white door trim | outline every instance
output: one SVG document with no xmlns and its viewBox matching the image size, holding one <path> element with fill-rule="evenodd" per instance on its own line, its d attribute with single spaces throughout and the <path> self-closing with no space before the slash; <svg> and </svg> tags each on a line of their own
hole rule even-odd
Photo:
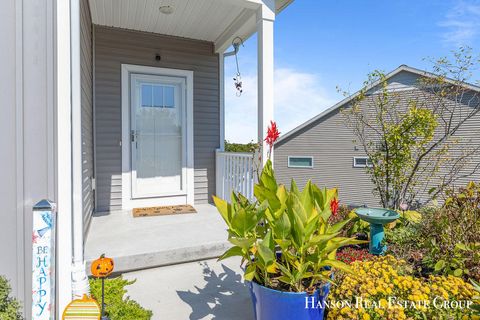
<svg viewBox="0 0 480 320">
<path fill-rule="evenodd" d="M 184 204 L 194 204 L 194 157 L 193 134 L 193 71 L 125 64 L 122 64 L 121 69 L 122 120 L 122 210 L 128 210 L 137 207 Z M 148 198 L 136 199 L 132 199 L 130 140 L 130 73 L 152 75 L 182 77 L 186 79 L 186 151 L 186 196 L 163 196 Z"/>
</svg>

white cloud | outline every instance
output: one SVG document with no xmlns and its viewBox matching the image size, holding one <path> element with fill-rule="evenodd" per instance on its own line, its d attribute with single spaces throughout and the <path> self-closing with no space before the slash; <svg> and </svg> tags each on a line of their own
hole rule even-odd
<svg viewBox="0 0 480 320">
<path fill-rule="evenodd" d="M 459 0 L 451 10 L 446 15 L 444 21 L 440 22 L 440 27 L 445 27 L 447 31 L 443 35 L 443 39 L 447 44 L 451 44 L 457 47 L 462 46 L 469 45 L 471 41 L 480 35 L 480 2 L 466 2 L 462 0 Z"/>
<path fill-rule="evenodd" d="M 316 74 L 298 71 L 293 69 L 285 68 L 281 68 L 275 70 L 275 119 L 282 134 L 285 133 L 329 107 L 335 103 L 333 94 L 329 94 L 322 84 L 322 80 L 320 76 Z M 233 142 L 238 142 L 245 143 L 257 139 L 257 87 L 256 72 L 251 72 L 242 77 L 244 92 L 240 97 L 235 97 L 235 90 L 231 77 L 226 77 L 225 90 L 226 99 L 225 103 L 226 129 L 226 139 Z"/>
</svg>

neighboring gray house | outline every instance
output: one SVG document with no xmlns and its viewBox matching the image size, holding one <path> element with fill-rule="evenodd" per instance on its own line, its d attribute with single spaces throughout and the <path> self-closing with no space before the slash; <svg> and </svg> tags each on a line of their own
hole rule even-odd
<svg viewBox="0 0 480 320">
<path fill-rule="evenodd" d="M 379 206 L 379 201 L 372 193 L 373 185 L 365 169 L 369 164 L 362 147 L 355 142 L 356 138 L 351 129 L 345 125 L 341 110 L 350 107 L 356 93 L 340 102 L 280 137 L 275 146 L 274 166 L 279 182 L 287 184 L 294 178 L 299 186 L 303 185 L 310 179 L 321 186 L 338 187 L 340 202 L 349 205 L 358 205 Z M 408 101 L 408 98 L 418 94 L 418 90 L 423 90 L 419 84 L 418 78 L 431 75 L 423 71 L 403 65 L 386 75 L 389 90 L 395 90 L 404 101 Z M 480 146 L 480 112 L 465 123 L 457 133 L 470 145 Z M 475 174 L 457 181 L 456 185 L 466 184 L 469 180 L 480 181 L 480 171 Z M 472 168 L 480 162 L 480 158 L 477 153 L 477 158 L 471 160 Z M 468 85 L 469 89 L 476 92 L 480 92 L 480 87 Z M 376 94 L 377 87 L 368 88 L 368 94 Z M 368 103 L 362 103 L 362 108 L 368 108 Z"/>
</svg>

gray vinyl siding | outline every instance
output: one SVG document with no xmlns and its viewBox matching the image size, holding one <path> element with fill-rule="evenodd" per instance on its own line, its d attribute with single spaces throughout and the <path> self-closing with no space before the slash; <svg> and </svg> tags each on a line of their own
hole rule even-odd
<svg viewBox="0 0 480 320">
<path fill-rule="evenodd" d="M 96 211 L 121 210 L 122 192 L 121 129 L 121 64 L 129 64 L 190 70 L 194 71 L 194 177 L 195 203 L 207 203 L 215 190 L 215 150 L 220 144 L 219 89 L 218 55 L 214 53 L 213 43 L 113 28 L 95 26 L 95 124 L 97 200 Z M 155 61 L 155 54 L 161 54 L 161 61 Z"/>
<path fill-rule="evenodd" d="M 300 187 L 310 179 L 321 186 L 332 187 L 338 187 L 340 201 L 345 204 L 365 204 L 369 206 L 379 206 L 379 201 L 372 193 L 373 185 L 364 168 L 353 167 L 353 157 L 366 156 L 360 144 L 354 142 L 356 138 L 350 129 L 346 126 L 340 110 L 350 106 L 347 104 L 331 112 L 276 144 L 274 157 L 275 169 L 279 182 L 289 184 L 291 179 L 295 179 Z M 423 100 L 428 94 L 418 89 L 417 82 L 417 76 L 407 72 L 402 72 L 389 79 L 389 88 L 398 92 L 399 98 L 398 108 L 407 109 L 408 101 L 414 99 Z M 476 116 L 465 123 L 456 134 L 462 141 L 451 150 L 452 156 L 459 154 L 467 147 L 480 147 L 480 113 Z M 463 172 L 466 176 L 455 182 L 454 187 L 463 186 L 469 181 L 480 181 L 480 170 L 472 175 L 468 173 L 480 162 L 480 157 L 477 152 L 476 157 L 471 159 L 470 164 Z M 312 156 L 314 160 L 314 167 L 310 169 L 306 168 L 288 168 L 288 156 Z M 366 98 L 359 107 L 363 110 L 369 110 L 369 99 L 375 99 L 375 88 L 370 91 L 371 96 Z M 470 106 L 460 105 L 459 111 L 464 113 L 471 111 Z M 427 199 L 427 190 L 423 190 L 419 200 Z M 448 172 L 447 168 L 440 170 L 440 174 Z"/>
<path fill-rule="evenodd" d="M 364 152 L 355 149 L 354 138 L 350 130 L 344 126 L 339 110 L 335 110 L 320 121 L 314 123 L 275 145 L 274 160 L 274 167 L 278 181 L 285 184 L 290 185 L 290 181 L 294 179 L 300 188 L 310 179 L 321 187 L 339 187 L 339 198 L 342 203 L 357 204 L 366 204 L 373 207 L 377 202 L 372 194 L 372 185 L 369 178 L 365 173 L 365 168 L 353 168 L 353 156 L 364 156 Z M 288 156 L 313 156 L 314 168 L 288 168 Z"/>
<path fill-rule="evenodd" d="M 82 193 L 83 205 L 84 227 L 86 232 L 94 209 L 94 192 L 92 182 L 94 176 L 93 137 L 93 62 L 92 39 L 92 22 L 88 0 L 81 0 L 80 5 L 81 31 L 80 35 L 81 49 L 81 103 L 82 111 L 81 115 L 82 119 Z"/>
<path fill-rule="evenodd" d="M 13 295 L 21 301 L 25 319 L 32 319 L 31 311 L 32 247 L 32 206 L 42 199 L 51 199 L 55 202 L 57 193 L 56 187 L 55 142 L 55 116 L 56 112 L 54 76 L 54 21 L 55 11 L 51 2 L 28 0 L 24 1 L 2 0 L 0 4 L 0 38 L 3 44 L 0 53 L 0 64 L 2 72 L 0 79 L 0 97 L 1 105 L 0 128 L 0 166 L 0 202 L 2 206 L 0 212 L 1 229 L 0 236 L 0 250 L 1 254 L 0 273 L 8 279 L 11 286 Z"/>
</svg>

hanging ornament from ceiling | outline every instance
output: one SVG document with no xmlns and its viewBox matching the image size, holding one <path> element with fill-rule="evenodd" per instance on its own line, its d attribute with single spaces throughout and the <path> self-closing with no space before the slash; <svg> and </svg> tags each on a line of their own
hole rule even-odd
<svg viewBox="0 0 480 320">
<path fill-rule="evenodd" d="M 237 69 L 236 77 L 233 78 L 236 91 L 236 96 L 239 97 L 242 95 L 243 91 L 241 75 L 239 67 L 238 57 L 238 53 L 240 45 L 244 46 L 243 41 L 243 39 L 239 37 L 235 37 L 232 42 L 232 46 L 234 47 L 234 51 L 236 63 L 236 71 Z"/>
</svg>

